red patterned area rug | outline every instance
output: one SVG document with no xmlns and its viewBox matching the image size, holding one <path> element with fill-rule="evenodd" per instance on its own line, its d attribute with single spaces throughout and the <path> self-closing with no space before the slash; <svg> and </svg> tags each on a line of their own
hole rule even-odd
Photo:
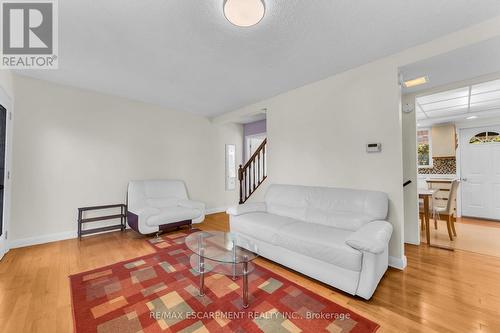
<svg viewBox="0 0 500 333">
<path fill-rule="evenodd" d="M 242 282 L 240 277 L 235 281 L 224 275 L 208 273 L 205 278 L 205 297 L 198 296 L 198 275 L 190 266 L 191 251 L 184 244 L 185 232 L 165 235 L 159 239 L 147 240 L 157 249 L 156 253 L 70 276 L 75 332 L 120 333 L 137 332 L 294 332 L 375 332 L 379 326 L 375 323 L 312 292 L 258 265 L 249 277 L 250 305 L 246 310 L 242 305 Z"/>
</svg>

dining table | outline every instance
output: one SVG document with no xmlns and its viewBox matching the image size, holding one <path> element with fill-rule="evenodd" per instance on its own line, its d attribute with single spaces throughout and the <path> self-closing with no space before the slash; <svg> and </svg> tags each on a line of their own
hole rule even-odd
<svg viewBox="0 0 500 333">
<path fill-rule="evenodd" d="M 437 190 L 434 189 L 418 188 L 418 197 L 423 200 L 424 210 L 424 217 L 422 222 L 425 224 L 426 243 L 430 246 L 431 245 L 430 236 L 430 201 Z"/>
</svg>

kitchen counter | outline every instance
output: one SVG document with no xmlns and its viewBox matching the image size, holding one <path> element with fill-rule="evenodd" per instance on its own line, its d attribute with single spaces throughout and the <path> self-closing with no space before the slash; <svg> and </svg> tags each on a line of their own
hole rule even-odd
<svg viewBox="0 0 500 333">
<path fill-rule="evenodd" d="M 450 183 L 457 178 L 429 178 L 425 180 L 428 183 Z"/>
<path fill-rule="evenodd" d="M 455 179 L 459 179 L 458 178 L 456 174 L 418 174 L 417 179 L 417 184 L 418 188 L 428 188 L 428 186 L 429 182 L 433 182 L 437 183 L 441 181 L 442 182 L 450 182 Z"/>
</svg>

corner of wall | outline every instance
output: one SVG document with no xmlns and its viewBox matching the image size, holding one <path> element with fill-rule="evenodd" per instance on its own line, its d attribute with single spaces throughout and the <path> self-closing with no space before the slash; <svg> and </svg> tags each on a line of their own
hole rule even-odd
<svg viewBox="0 0 500 333">
<path fill-rule="evenodd" d="M 400 270 L 404 270 L 407 266 L 407 260 L 406 256 L 404 256 L 401 258 L 394 257 L 390 256 L 389 259 L 389 266 Z"/>
</svg>

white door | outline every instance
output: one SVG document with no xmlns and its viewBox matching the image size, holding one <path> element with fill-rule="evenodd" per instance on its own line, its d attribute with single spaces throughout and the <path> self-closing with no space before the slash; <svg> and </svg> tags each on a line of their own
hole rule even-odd
<svg viewBox="0 0 500 333">
<path fill-rule="evenodd" d="M 461 130 L 461 180 L 462 202 L 462 216 L 468 216 L 500 220 L 500 126 L 487 127 Z"/>
</svg>

